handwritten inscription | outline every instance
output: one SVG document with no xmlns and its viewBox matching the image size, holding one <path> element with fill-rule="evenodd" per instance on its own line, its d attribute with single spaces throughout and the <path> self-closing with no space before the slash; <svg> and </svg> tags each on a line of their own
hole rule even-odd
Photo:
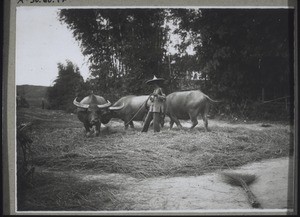
<svg viewBox="0 0 300 217">
<path fill-rule="evenodd" d="M 62 3 L 68 1 L 66 0 L 18 0 L 17 4 L 24 3 Z"/>
</svg>

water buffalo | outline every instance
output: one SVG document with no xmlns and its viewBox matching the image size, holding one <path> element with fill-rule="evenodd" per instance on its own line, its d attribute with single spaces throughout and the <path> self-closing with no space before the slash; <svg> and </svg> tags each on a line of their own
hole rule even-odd
<svg viewBox="0 0 300 217">
<path fill-rule="evenodd" d="M 84 125 L 86 131 L 86 135 L 90 137 L 92 128 L 96 136 L 98 136 L 100 132 L 101 123 L 106 124 L 110 121 L 111 117 L 110 113 L 112 112 L 110 111 L 122 109 L 124 105 L 119 106 L 117 107 L 111 106 L 111 103 L 107 100 L 106 100 L 101 96 L 100 96 L 92 94 L 83 98 L 79 103 L 77 100 L 77 96 L 74 100 L 73 103 L 77 108 L 77 114 L 78 118 Z"/>
<path fill-rule="evenodd" d="M 125 129 L 128 129 L 129 124 L 131 128 L 135 128 L 134 127 L 133 121 L 144 121 L 144 119 L 147 114 L 149 107 L 149 95 L 145 95 L 137 96 L 133 95 L 129 95 L 121 98 L 116 102 L 115 102 L 113 106 L 117 107 L 123 104 L 125 106 L 121 109 L 112 111 L 111 114 L 113 118 L 117 118 L 123 120 L 124 122 Z M 163 127 L 163 118 L 161 124 Z"/>
<path fill-rule="evenodd" d="M 123 108 L 119 110 L 115 110 L 111 112 L 112 117 L 117 118 L 118 118 L 124 121 L 125 130 L 126 128 L 127 130 L 129 124 L 133 129 L 134 127 L 133 121 L 143 121 L 146 114 L 147 114 L 147 110 L 149 105 L 146 102 L 149 97 L 149 95 L 145 95 L 137 96 L 133 95 L 129 95 L 121 98 L 116 102 L 115 102 L 113 106 L 116 107 L 120 106 L 120 105 L 124 104 Z"/>
<path fill-rule="evenodd" d="M 166 97 L 166 114 L 171 118 L 170 125 L 170 130 L 173 126 L 174 122 L 182 129 L 182 125 L 180 124 L 179 119 L 188 120 L 189 118 L 192 122 L 191 129 L 195 127 L 198 123 L 197 117 L 200 113 L 202 117 L 206 131 L 208 131 L 208 123 L 207 116 L 209 109 L 210 102 L 221 102 L 213 100 L 199 90 L 191 90 L 193 91 L 188 91 L 174 92 L 170 94 Z"/>
</svg>

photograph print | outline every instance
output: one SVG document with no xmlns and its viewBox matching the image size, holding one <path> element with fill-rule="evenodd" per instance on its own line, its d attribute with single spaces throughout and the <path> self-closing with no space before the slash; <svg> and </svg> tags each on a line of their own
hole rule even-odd
<svg viewBox="0 0 300 217">
<path fill-rule="evenodd" d="M 25 6 L 16 8 L 16 75 L 16 186 L 15 211 L 20 214 L 29 212 L 42 214 L 60 210 L 62 214 L 82 211 L 95 213 L 140 212 L 213 213 L 273 213 L 290 214 L 295 212 L 295 188 L 294 184 L 295 152 L 294 91 L 295 85 L 294 8 L 270 8 L 136 7 L 35 7 Z"/>
</svg>

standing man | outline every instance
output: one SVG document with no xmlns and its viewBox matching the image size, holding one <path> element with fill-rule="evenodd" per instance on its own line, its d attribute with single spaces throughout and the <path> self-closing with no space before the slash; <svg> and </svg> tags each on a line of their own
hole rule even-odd
<svg viewBox="0 0 300 217">
<path fill-rule="evenodd" d="M 155 87 L 154 91 L 150 96 L 150 105 L 148 113 L 145 119 L 144 125 L 142 131 L 143 132 L 147 132 L 151 121 L 153 119 L 154 132 L 160 132 L 160 129 L 161 117 L 164 112 L 164 104 L 166 99 L 166 95 L 164 94 L 162 89 L 161 87 L 165 79 L 161 78 L 156 78 L 155 74 L 153 79 L 147 81 L 146 84 L 153 85 Z"/>
<path fill-rule="evenodd" d="M 45 100 L 46 99 L 42 98 L 42 109 L 46 108 L 45 107 Z"/>
</svg>

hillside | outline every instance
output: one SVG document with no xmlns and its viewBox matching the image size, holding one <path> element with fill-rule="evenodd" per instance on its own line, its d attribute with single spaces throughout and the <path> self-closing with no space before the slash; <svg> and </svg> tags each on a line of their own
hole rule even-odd
<svg viewBox="0 0 300 217">
<path fill-rule="evenodd" d="M 47 86 L 43 86 L 27 85 L 17 85 L 17 94 L 20 96 L 24 96 L 28 103 L 29 103 L 30 107 L 40 107 L 41 105 L 42 98 L 46 98 Z"/>
</svg>

